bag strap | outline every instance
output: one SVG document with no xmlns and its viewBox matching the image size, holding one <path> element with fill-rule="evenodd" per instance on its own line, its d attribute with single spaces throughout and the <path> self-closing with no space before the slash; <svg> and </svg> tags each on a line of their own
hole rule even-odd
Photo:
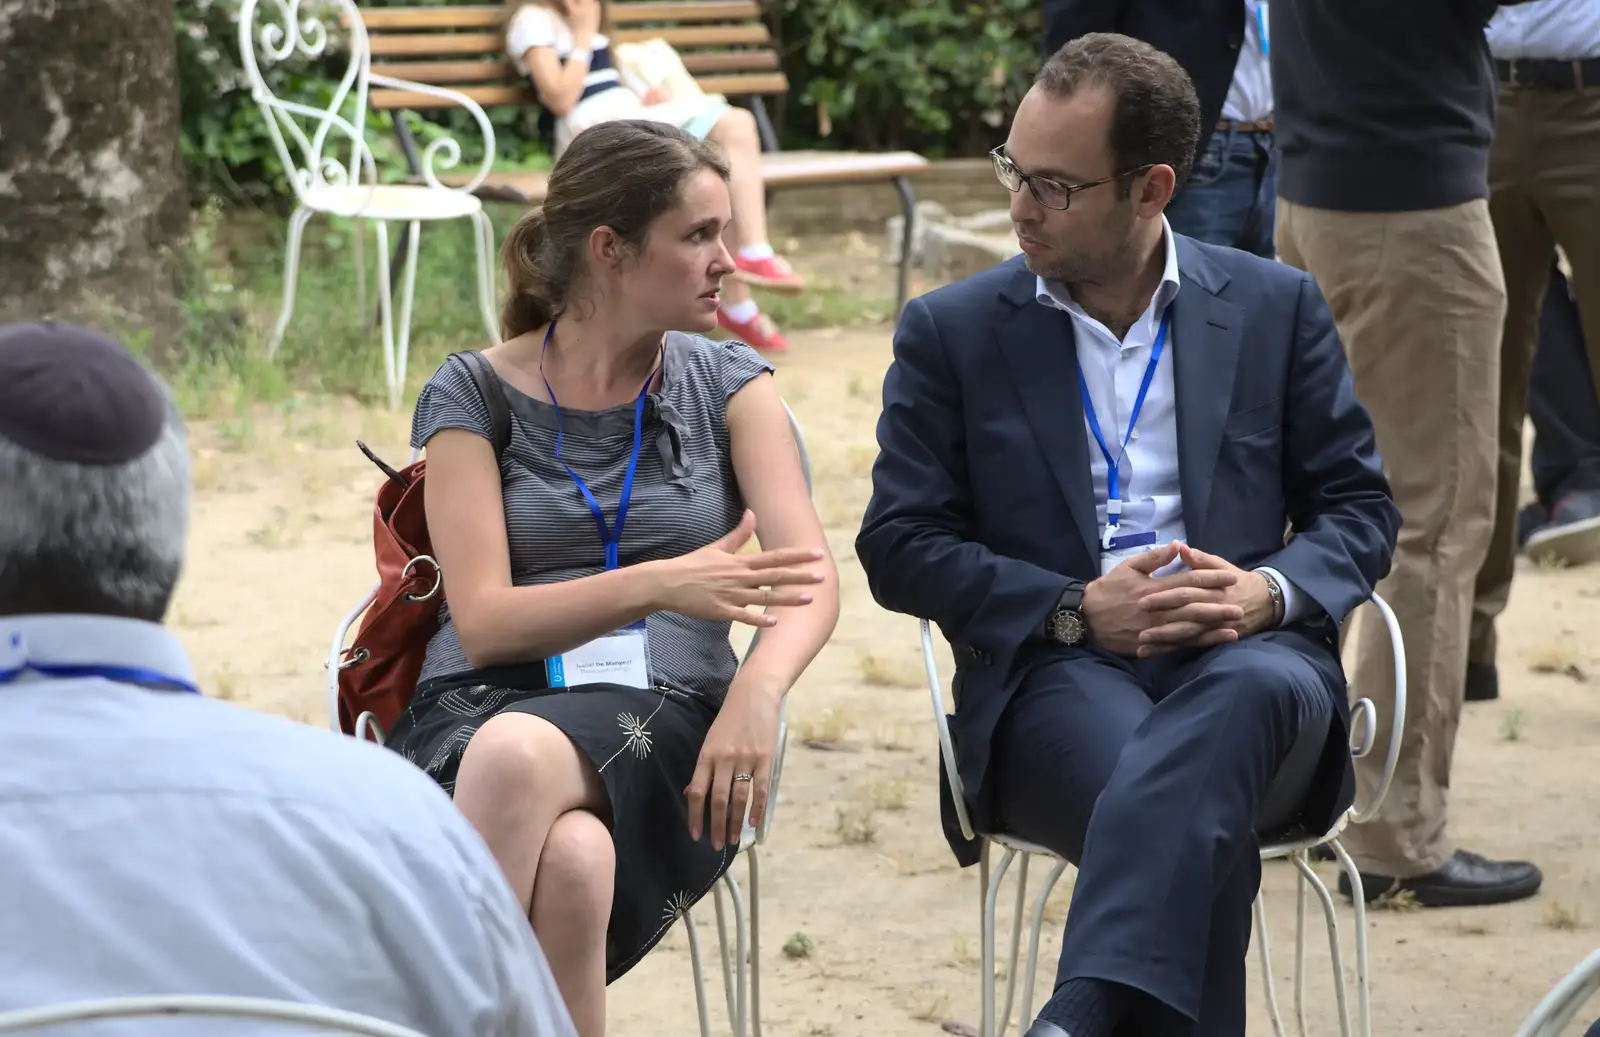
<svg viewBox="0 0 1600 1037">
<path fill-rule="evenodd" d="M 493 442 L 496 456 L 501 456 L 509 446 L 511 435 L 511 414 L 503 383 L 488 360 L 479 351 L 470 350 L 451 353 L 451 359 L 458 361 L 467 369 L 487 407 L 494 436 Z"/>
</svg>

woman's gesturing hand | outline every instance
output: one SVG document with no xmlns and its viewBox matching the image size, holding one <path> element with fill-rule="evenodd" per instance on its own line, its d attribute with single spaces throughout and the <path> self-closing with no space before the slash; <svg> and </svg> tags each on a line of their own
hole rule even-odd
<svg viewBox="0 0 1600 1037">
<path fill-rule="evenodd" d="M 650 563 L 661 584 L 657 596 L 661 609 L 708 620 L 740 622 L 756 626 L 773 626 L 777 617 L 751 611 L 752 607 L 799 606 L 811 603 L 812 595 L 801 588 L 824 581 L 824 570 L 812 564 L 822 560 L 822 551 L 802 548 L 781 549 L 743 555 L 737 553 L 755 532 L 755 515 L 747 510 L 737 528 L 708 546 L 677 558 Z"/>
<path fill-rule="evenodd" d="M 736 679 L 707 734 L 690 784 L 685 790 L 689 835 L 698 842 L 703 822 L 707 823 L 712 849 L 721 850 L 725 845 L 738 846 L 748 806 L 751 824 L 759 829 L 767 804 L 781 697 L 754 686 L 741 686 Z"/>
</svg>

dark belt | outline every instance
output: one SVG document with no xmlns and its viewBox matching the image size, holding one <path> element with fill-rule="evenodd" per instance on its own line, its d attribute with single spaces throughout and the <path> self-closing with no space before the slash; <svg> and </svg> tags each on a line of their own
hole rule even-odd
<svg viewBox="0 0 1600 1037">
<path fill-rule="evenodd" d="M 1566 90 L 1600 85 L 1600 56 L 1583 59 L 1566 60 L 1546 59 L 1519 59 L 1512 61 L 1498 59 L 1494 62 L 1500 84 L 1539 89 Z"/>
<path fill-rule="evenodd" d="M 1263 133 L 1273 132 L 1274 123 L 1271 117 L 1263 120 L 1248 122 L 1223 119 L 1218 122 L 1216 128 L 1218 132 Z"/>
</svg>

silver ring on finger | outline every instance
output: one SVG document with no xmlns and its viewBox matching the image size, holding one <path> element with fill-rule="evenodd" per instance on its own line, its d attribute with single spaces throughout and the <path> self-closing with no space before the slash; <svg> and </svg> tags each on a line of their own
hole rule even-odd
<svg viewBox="0 0 1600 1037">
<path fill-rule="evenodd" d="M 732 776 L 732 782 L 749 782 L 753 781 L 753 775 L 746 773 L 739 773 Z"/>
</svg>

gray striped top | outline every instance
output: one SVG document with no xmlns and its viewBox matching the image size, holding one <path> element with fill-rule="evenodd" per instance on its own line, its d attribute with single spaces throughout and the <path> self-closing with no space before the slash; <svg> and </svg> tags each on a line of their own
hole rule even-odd
<svg viewBox="0 0 1600 1037">
<path fill-rule="evenodd" d="M 747 344 L 673 332 L 667 336 L 661 387 L 648 396 L 644 414 L 643 445 L 619 547 L 622 566 L 687 554 L 725 535 L 736 526 L 745 507 L 732 468 L 725 406 L 733 393 L 771 366 Z M 579 489 L 555 457 L 556 409 L 504 383 L 512 417 L 512 437 L 500 464 L 513 584 L 530 585 L 566 581 L 604 571 L 603 546 L 591 512 Z M 729 640 L 730 623 L 706 621 L 674 613 L 656 613 L 647 619 L 652 678 L 688 690 L 720 699 L 731 682 L 738 662 Z M 612 526 L 632 445 L 635 404 L 596 412 L 562 408 L 562 459 L 585 480 Z M 414 410 L 412 446 L 422 446 L 442 428 L 461 428 L 493 440 L 489 415 L 469 374 L 456 362 L 446 362 L 424 386 Z M 440 607 L 440 628 L 428 645 L 420 680 L 462 673 L 470 669 L 446 603 Z"/>
</svg>

